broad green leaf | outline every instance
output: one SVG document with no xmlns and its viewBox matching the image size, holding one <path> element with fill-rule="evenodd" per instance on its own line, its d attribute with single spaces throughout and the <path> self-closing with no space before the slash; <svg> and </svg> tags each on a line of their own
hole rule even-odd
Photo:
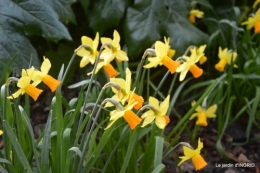
<svg viewBox="0 0 260 173">
<path fill-rule="evenodd" d="M 127 1 L 123 0 L 100 0 L 96 2 L 93 9 L 93 15 L 90 20 L 90 27 L 94 29 L 96 31 L 100 32 L 101 35 L 105 30 L 106 29 L 112 28 L 117 26 L 124 15 L 125 10 L 128 5 Z"/>
<path fill-rule="evenodd" d="M 162 0 L 137 0 L 133 6 L 127 10 L 127 14 L 125 24 L 125 36 L 128 47 L 130 57 L 140 56 L 140 54 L 153 45 L 155 41 L 159 40 L 163 40 L 163 36 L 170 37 L 171 41 L 171 48 L 176 49 L 176 53 L 181 56 L 189 45 L 196 45 L 201 44 L 207 42 L 208 36 L 195 27 L 188 19 L 189 11 L 190 6 L 188 1 L 180 1 L 174 0 L 170 1 Z"/>
<path fill-rule="evenodd" d="M 13 25 L 8 25 L 16 29 L 16 31 L 20 31 L 32 35 L 41 35 L 47 39 L 56 41 L 60 39 L 65 39 L 72 40 L 65 26 L 60 22 L 59 22 L 57 14 L 53 10 L 52 8 L 41 0 L 18 0 L 14 1 L 8 0 L 1 0 L 0 11 L 0 15 L 1 23 L 9 23 Z M 9 29 L 11 28 L 6 28 Z"/>
<path fill-rule="evenodd" d="M 8 22 L 2 23 L 5 21 L 1 15 L 0 13 L 0 63 L 0 73 L 2 74 L 5 68 L 13 58 L 15 56 L 16 56 L 15 60 L 13 62 L 10 66 L 9 68 L 15 73 L 19 74 L 21 73 L 21 69 L 25 68 L 29 68 L 29 65 L 32 58 L 31 66 L 32 64 L 37 69 L 40 65 L 39 61 L 37 57 L 38 56 L 36 51 L 27 38 L 19 33 L 13 30 Z"/>
<path fill-rule="evenodd" d="M 77 0 L 45 0 L 46 3 L 51 6 L 58 15 L 60 20 L 61 21 L 65 23 L 72 22 L 70 23 L 76 24 L 76 21 L 75 16 L 71 7 L 71 4 L 75 2 Z"/>
<path fill-rule="evenodd" d="M 3 63 L 0 63 L 0 69 L 4 69 L 4 68 L 14 55 L 18 55 L 15 61 L 11 67 L 14 68 L 15 66 L 15 72 L 20 73 L 22 68 L 28 68 L 30 64 L 37 68 L 39 67 L 39 62 L 36 51 L 26 37 L 26 35 L 39 35 L 44 37 L 50 40 L 57 41 L 60 39 L 66 39 L 71 40 L 70 34 L 66 28 L 59 20 L 57 15 L 51 7 L 45 2 L 41 0 L 13 0 L 15 1 L 7 0 L 1 0 L 0 7 L 0 61 Z M 32 62 L 30 63 L 30 59 Z"/>
</svg>

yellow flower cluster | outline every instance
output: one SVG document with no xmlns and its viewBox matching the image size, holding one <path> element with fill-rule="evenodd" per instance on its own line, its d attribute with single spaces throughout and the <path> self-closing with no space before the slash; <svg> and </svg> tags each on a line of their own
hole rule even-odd
<svg viewBox="0 0 260 173">
<path fill-rule="evenodd" d="M 113 40 L 110 38 L 102 37 L 101 39 L 101 43 L 105 46 L 105 50 L 103 50 L 100 56 L 100 60 L 99 61 L 96 69 L 94 73 L 97 74 L 100 69 L 103 68 L 109 78 L 113 78 L 117 76 L 119 74 L 116 70 L 111 64 L 112 61 L 116 58 L 119 62 L 124 61 L 128 61 L 128 58 L 125 52 L 121 50 L 120 43 L 120 37 L 119 33 L 115 30 L 113 36 Z M 76 54 L 82 58 L 80 62 L 80 68 L 82 68 L 86 66 L 90 62 L 92 65 L 95 62 L 99 53 L 97 50 L 99 42 L 99 33 L 97 33 L 95 38 L 93 41 L 91 38 L 84 36 L 81 37 L 82 46 L 78 49 L 75 50 Z M 88 75 L 93 74 L 93 70 L 92 72 L 88 73 Z"/>
<path fill-rule="evenodd" d="M 18 80 L 17 85 L 20 89 L 7 98 L 10 99 L 16 98 L 20 95 L 22 95 L 25 93 L 26 93 L 36 101 L 41 93 L 44 91 L 35 87 L 42 82 L 46 84 L 51 90 L 53 93 L 59 85 L 60 83 L 61 82 L 57 80 L 52 77 L 53 76 L 48 75 L 48 73 L 51 67 L 51 63 L 50 63 L 49 59 L 48 59 L 44 57 L 44 60 L 41 66 L 40 70 L 36 70 L 33 66 L 29 69 L 23 69 L 21 78 Z"/>
<path fill-rule="evenodd" d="M 140 119 L 132 110 L 132 108 L 136 109 L 137 110 L 141 108 L 143 104 L 144 100 L 142 96 L 137 95 L 134 91 L 135 89 L 131 90 L 130 85 L 131 87 L 131 72 L 127 67 L 126 72 L 126 79 L 118 78 L 112 78 L 111 77 L 110 82 L 120 86 L 120 90 L 114 87 L 112 87 L 112 91 L 116 94 L 110 98 L 124 105 L 126 101 L 127 102 L 128 102 L 126 106 L 124 106 L 122 110 L 118 109 L 114 110 L 110 112 L 110 123 L 106 128 L 106 129 L 110 127 L 116 121 L 120 118 L 123 117 L 125 120 L 129 125 L 132 130 L 136 128 L 136 126 L 140 124 L 143 118 L 145 120 L 144 121 L 141 127 L 144 127 L 149 124 L 155 119 L 155 123 L 159 128 L 164 129 L 165 127 L 170 121 L 169 117 L 165 115 L 168 109 L 169 105 L 169 95 L 159 106 L 159 102 L 156 98 L 152 97 L 149 98 L 149 110 L 143 114 Z M 114 106 L 112 103 L 108 102 L 105 106 L 105 107 L 109 107 Z"/>
</svg>

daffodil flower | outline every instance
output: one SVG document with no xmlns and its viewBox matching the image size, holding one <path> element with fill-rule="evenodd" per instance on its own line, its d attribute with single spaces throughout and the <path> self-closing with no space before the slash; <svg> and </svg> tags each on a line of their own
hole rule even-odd
<svg viewBox="0 0 260 173">
<path fill-rule="evenodd" d="M 196 49 L 197 55 L 198 56 L 200 56 L 201 57 L 199 61 L 200 64 L 202 64 L 206 62 L 207 60 L 207 58 L 204 53 L 206 46 L 207 45 L 204 45 L 200 46 L 200 47 Z"/>
<path fill-rule="evenodd" d="M 137 102 L 134 106 L 134 107 L 137 111 L 142 105 L 144 101 L 143 97 L 140 96 L 136 94 L 132 91 L 131 90 L 131 72 L 128 67 L 127 69 L 126 67 L 126 79 L 118 78 L 110 78 L 110 82 L 112 82 L 120 86 L 121 90 L 122 91 L 118 91 L 116 88 L 112 87 L 112 91 L 116 94 L 111 98 L 117 101 L 122 103 L 124 105 L 126 101 L 129 102 L 130 100 L 128 99 L 132 98 L 132 99 Z M 109 107 L 113 106 L 112 104 L 108 102 L 105 106 L 105 107 Z"/>
<path fill-rule="evenodd" d="M 110 63 L 115 58 L 116 58 L 120 61 L 128 61 L 128 59 L 127 54 L 123 51 L 121 50 L 120 43 L 120 36 L 119 34 L 115 29 L 113 35 L 113 40 L 110 38 L 103 37 L 102 36 L 101 41 L 103 45 L 107 43 L 108 43 L 112 46 L 111 47 L 107 46 L 105 46 L 105 50 L 103 50 L 100 56 L 100 59 L 103 59 L 105 64 L 106 65 Z"/>
<path fill-rule="evenodd" d="M 190 11 L 189 20 L 191 23 L 195 23 L 196 21 L 196 17 L 199 18 L 203 18 L 204 14 L 205 13 L 201 11 L 196 9 L 193 9 Z"/>
<path fill-rule="evenodd" d="M 221 47 L 219 47 L 218 58 L 219 56 L 220 61 L 215 65 L 215 69 L 221 72 L 223 72 L 226 65 L 226 64 L 230 64 L 229 65 L 233 62 L 231 61 L 235 61 L 237 57 L 237 53 L 236 52 L 232 52 L 228 51 L 228 48 L 225 48 L 223 51 Z M 236 63 L 235 65 L 234 63 L 234 67 L 237 67 Z"/>
<path fill-rule="evenodd" d="M 185 60 L 176 70 L 176 72 L 180 72 L 180 81 L 183 81 L 188 71 L 189 71 L 193 74 L 194 78 L 197 78 L 201 76 L 203 72 L 203 70 L 196 65 L 196 64 L 204 54 L 202 52 L 198 57 L 196 48 L 192 48 L 190 57 L 184 55 L 182 58 L 186 59 Z"/>
<path fill-rule="evenodd" d="M 255 13 L 253 17 L 249 17 L 248 20 L 248 21 L 242 23 L 242 25 L 247 25 L 247 30 L 250 30 L 253 26 L 254 28 L 254 32 L 256 33 L 260 33 L 260 8 L 259 8 L 256 13 Z"/>
<path fill-rule="evenodd" d="M 2 135 L 4 133 L 1 129 L 0 131 L 0 135 Z"/>
<path fill-rule="evenodd" d="M 146 65 L 142 67 L 147 68 L 157 67 L 159 65 L 163 65 L 169 69 L 172 74 L 174 73 L 176 69 L 180 64 L 180 63 L 173 60 L 168 56 L 169 48 L 169 44 L 166 40 L 166 44 L 160 41 L 156 41 L 155 46 L 156 57 L 152 57 L 148 58 L 148 61 L 151 61 Z M 171 54 L 175 54 L 175 51 L 171 49 Z"/>
<path fill-rule="evenodd" d="M 253 7 L 254 9 L 257 5 L 258 4 L 260 3 L 260 0 L 256 0 L 253 5 Z"/>
<path fill-rule="evenodd" d="M 36 88 L 36 84 L 31 84 L 31 80 L 33 75 L 34 70 L 33 66 L 32 68 L 27 70 L 29 72 L 29 76 L 27 76 L 27 73 L 23 68 L 22 73 L 22 77 L 18 80 L 17 85 L 20 89 L 14 93 L 12 95 L 7 97 L 9 99 L 17 98 L 17 97 L 26 93 L 36 101 L 41 93 L 43 92 L 43 90 Z"/>
<path fill-rule="evenodd" d="M 186 146 L 183 146 L 184 156 L 178 157 L 182 159 L 180 163 L 179 162 L 178 166 L 182 164 L 184 162 L 190 159 L 191 159 L 195 167 L 196 171 L 199 170 L 203 169 L 207 164 L 206 162 L 200 154 L 201 149 L 203 148 L 203 144 L 200 140 L 199 138 L 198 143 L 198 148 L 196 149 L 195 150 Z"/>
<path fill-rule="evenodd" d="M 208 125 L 207 120 L 207 118 L 215 118 L 216 116 L 215 111 L 216 113 L 217 105 L 215 104 L 211 106 L 207 109 L 205 109 L 200 106 L 199 106 L 195 109 L 196 113 L 193 113 L 189 119 L 191 120 L 192 119 L 196 117 L 198 117 L 197 122 L 196 120 L 196 124 L 202 126 L 206 126 Z M 193 107 L 196 103 L 194 100 L 192 103 L 192 105 Z"/>
<path fill-rule="evenodd" d="M 164 129 L 166 126 L 170 121 L 169 117 L 165 115 L 167 112 L 169 105 L 169 94 L 164 101 L 159 104 L 159 102 L 156 98 L 152 97 L 149 97 L 149 105 L 150 105 L 155 109 L 151 109 L 144 113 L 141 117 L 144 121 L 141 127 L 144 127 L 151 123 L 154 119 L 155 120 L 155 124 L 161 129 Z"/>
<path fill-rule="evenodd" d="M 51 63 L 50 63 L 49 59 L 44 57 L 44 60 L 42 64 L 40 69 L 42 70 L 40 71 L 34 71 L 32 79 L 34 81 L 33 84 L 33 85 L 37 86 L 38 84 L 42 82 L 46 84 L 51 90 L 53 92 L 54 92 L 61 82 L 60 81 L 53 78 L 52 76 L 48 75 L 48 73 L 51 67 Z"/>
<path fill-rule="evenodd" d="M 142 119 L 137 116 L 132 110 L 132 109 L 137 102 L 132 99 L 131 99 L 125 107 L 121 110 L 117 108 L 114 110 L 110 112 L 110 121 L 111 121 L 107 127 L 106 126 L 105 130 L 111 127 L 118 119 L 123 117 L 124 119 L 129 125 L 132 130 L 134 130 L 138 124 L 139 125 L 141 123 Z"/>
<path fill-rule="evenodd" d="M 99 62 L 95 71 L 95 74 L 97 74 L 101 68 L 103 68 L 105 72 L 108 76 L 109 78 L 113 78 L 117 76 L 119 73 L 110 63 L 106 64 L 104 63 L 106 62 L 102 61 L 100 62 Z M 93 71 L 89 73 L 87 74 L 89 75 L 93 73 Z"/>
<path fill-rule="evenodd" d="M 95 63 L 96 57 L 98 53 L 97 48 L 98 48 L 99 40 L 99 33 L 97 32 L 94 40 L 91 39 L 91 38 L 84 36 L 81 37 L 81 39 L 82 45 L 86 45 L 91 49 L 89 50 L 87 49 L 83 46 L 79 49 L 75 50 L 76 54 L 82 58 L 80 62 L 80 68 L 86 67 L 85 66 L 90 63 L 93 64 Z"/>
</svg>

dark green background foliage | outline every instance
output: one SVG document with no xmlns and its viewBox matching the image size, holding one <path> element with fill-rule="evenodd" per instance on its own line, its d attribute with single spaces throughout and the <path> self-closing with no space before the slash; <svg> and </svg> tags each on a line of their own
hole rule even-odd
<svg viewBox="0 0 260 173">
<path fill-rule="evenodd" d="M 56 68 L 51 71 L 55 73 L 60 67 L 62 63 L 66 64 L 76 48 L 81 44 L 80 41 L 81 36 L 85 35 L 93 38 L 96 32 L 99 32 L 101 36 L 111 37 L 114 29 L 118 30 L 121 36 L 121 42 L 122 46 L 126 46 L 130 60 L 139 61 L 143 52 L 153 44 L 157 40 L 163 40 L 164 36 L 171 38 L 171 47 L 177 50 L 177 54 L 181 55 L 189 44 L 199 45 L 207 42 L 208 36 L 195 26 L 188 21 L 188 14 L 191 7 L 191 1 L 165 0 L 99 0 L 95 1 L 81 0 L 76 1 L 71 0 L 1 0 L 0 5 L 0 72 L 2 73 L 4 69 L 14 56 L 16 57 L 9 70 L 19 74 L 22 68 L 28 68 L 31 64 L 38 68 L 43 56 L 48 55 Z M 200 0 L 201 4 L 210 6 L 208 2 L 204 0 Z"/>
<path fill-rule="evenodd" d="M 214 12 L 215 9 L 222 9 L 222 15 L 225 6 L 230 10 L 233 2 L 223 2 L 219 5 L 214 4 L 214 9 L 207 0 L 197 0 L 197 7 L 205 12 L 205 18 L 199 21 L 195 25 L 190 23 L 188 19 L 189 12 L 192 7 L 193 1 L 189 0 L 134 0 L 96 0 L 94 1 L 84 0 L 2 0 L 0 2 L 0 74 L 14 56 L 16 58 L 9 69 L 19 75 L 22 68 L 28 68 L 31 64 L 38 68 L 43 56 L 50 58 L 53 66 L 51 73 L 56 75 L 62 63 L 66 65 L 76 48 L 81 44 L 80 40 L 81 36 L 85 35 L 94 38 L 96 32 L 99 32 L 101 37 L 112 37 L 114 29 L 118 30 L 121 36 L 121 45 L 128 53 L 130 61 L 139 61 L 144 51 L 151 46 L 157 40 L 163 41 L 164 36 L 171 38 L 171 47 L 176 50 L 176 57 L 183 54 L 186 48 L 190 45 L 199 45 L 208 43 L 209 37 L 219 28 L 214 22 L 210 23 L 209 16 L 215 16 L 216 20 L 219 15 Z M 75 65 L 72 72 L 77 68 L 80 58 L 74 62 Z M 212 25 L 208 26 L 202 21 L 206 21 Z"/>
</svg>

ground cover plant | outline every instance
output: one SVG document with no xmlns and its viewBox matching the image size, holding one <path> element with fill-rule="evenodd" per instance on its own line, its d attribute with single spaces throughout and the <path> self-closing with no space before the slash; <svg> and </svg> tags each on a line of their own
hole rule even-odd
<svg viewBox="0 0 260 173">
<path fill-rule="evenodd" d="M 153 0 L 123 1 L 117 0 L 105 1 L 101 0 L 93 2 L 80 0 L 76 2 L 58 0 L 48 1 L 34 0 L 4 0 L 0 5 L 0 49 L 1 69 L 0 117 L 1 121 L 0 132 L 3 144 L 0 154 L 0 172 L 52 172 L 57 173 L 69 172 L 119 172 L 123 173 L 146 172 L 223 172 L 227 171 L 244 172 L 259 172 L 260 160 L 260 152 L 258 148 L 260 136 L 259 114 L 260 88 L 259 60 L 260 56 L 260 1 L 244 2 L 219 2 L 202 0 L 192 1 L 161 1 Z M 37 131 L 33 121 L 36 113 L 43 117 L 47 112 L 46 119 L 41 121 Z M 75 40 L 67 41 L 59 39 Z"/>
</svg>

